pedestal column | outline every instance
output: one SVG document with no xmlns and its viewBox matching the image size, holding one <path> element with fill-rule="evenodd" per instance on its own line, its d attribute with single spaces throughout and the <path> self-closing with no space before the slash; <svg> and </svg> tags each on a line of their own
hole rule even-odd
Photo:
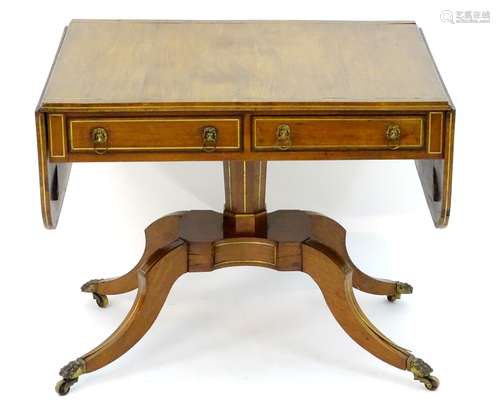
<svg viewBox="0 0 500 412">
<path fill-rule="evenodd" d="M 235 236 L 265 236 L 266 232 L 266 208 L 265 201 L 266 173 L 267 161 L 223 161 L 224 172 L 225 194 L 224 223 L 224 231 L 226 235 Z"/>
</svg>

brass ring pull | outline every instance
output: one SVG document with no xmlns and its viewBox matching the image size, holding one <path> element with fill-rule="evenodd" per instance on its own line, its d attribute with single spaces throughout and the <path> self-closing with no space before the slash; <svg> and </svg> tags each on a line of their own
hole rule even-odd
<svg viewBox="0 0 500 412">
<path fill-rule="evenodd" d="M 208 126 L 203 128 L 203 151 L 208 152 L 214 152 L 216 149 L 217 134 L 217 130 L 214 126 Z"/>
<path fill-rule="evenodd" d="M 105 154 L 108 150 L 108 135 L 106 129 L 99 127 L 92 129 L 91 135 L 95 153 L 100 155 Z"/>
<path fill-rule="evenodd" d="M 395 150 L 399 148 L 400 146 L 400 139 L 401 133 L 400 126 L 397 124 L 391 124 L 387 126 L 386 133 L 386 139 L 387 139 L 389 143 L 389 147 L 391 150 Z"/>
<path fill-rule="evenodd" d="M 291 146 L 292 141 L 291 140 L 291 131 L 290 126 L 286 124 L 283 124 L 278 126 L 276 133 L 277 141 L 277 145 L 279 149 L 284 151 L 288 150 Z"/>
</svg>

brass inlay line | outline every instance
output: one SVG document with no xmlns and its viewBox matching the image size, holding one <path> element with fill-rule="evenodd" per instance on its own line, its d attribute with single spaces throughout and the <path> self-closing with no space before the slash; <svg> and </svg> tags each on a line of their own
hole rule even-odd
<svg viewBox="0 0 500 412">
<path fill-rule="evenodd" d="M 422 147 L 423 143 L 423 119 L 420 117 L 382 117 L 370 118 L 348 117 L 337 116 L 337 117 L 322 118 L 302 116 L 304 117 L 271 117 L 267 118 L 259 117 L 254 118 L 253 137 L 253 147 L 258 150 L 263 149 L 276 149 L 276 146 L 257 145 L 257 121 L 263 122 L 266 121 L 268 122 L 298 120 L 306 120 L 310 122 L 319 121 L 342 121 L 346 120 L 363 121 L 380 121 L 380 120 L 396 122 L 399 120 L 406 120 L 419 121 L 420 125 L 419 143 L 414 145 L 405 144 L 401 144 L 400 147 L 410 148 L 411 147 Z M 322 145 L 318 146 L 304 145 L 296 145 L 292 144 L 291 149 L 313 149 L 320 150 L 334 148 L 353 148 L 389 149 L 387 145 L 366 145 L 354 144 L 350 145 L 346 144 L 340 145 Z"/>
<path fill-rule="evenodd" d="M 257 206 L 259 210 L 262 209 L 261 204 L 261 195 L 262 177 L 262 161 L 259 161 L 259 170 L 258 189 L 258 199 Z"/>
<path fill-rule="evenodd" d="M 249 244 L 266 246 L 275 248 L 276 245 L 273 243 L 269 243 L 257 241 L 236 241 L 232 242 L 220 242 L 215 244 L 214 247 L 226 246 L 237 245 L 242 245 L 240 244 L 247 245 Z"/>
<path fill-rule="evenodd" d="M 246 214 L 247 211 L 247 193 L 246 174 L 246 161 L 243 161 L 243 209 Z"/>
<path fill-rule="evenodd" d="M 50 156 L 53 158 L 65 158 L 66 156 L 66 138 L 65 134 L 64 115 L 62 114 L 50 114 L 48 120 L 49 134 L 50 152 Z M 52 121 L 50 120 L 54 117 L 60 117 L 61 119 L 61 132 L 62 144 L 63 154 L 61 155 L 54 155 L 53 150 L 53 140 Z"/>
<path fill-rule="evenodd" d="M 94 106 L 83 103 L 47 103 L 43 105 L 43 109 L 66 110 L 78 111 L 85 110 L 109 110 L 113 111 L 132 110 L 166 110 L 179 109 L 183 110 L 190 109 L 203 108 L 229 110 L 233 108 L 246 109 L 252 110 L 257 109 L 293 110 L 305 108 L 306 109 L 319 109 L 332 110 L 332 108 L 342 110 L 346 109 L 373 110 L 404 110 L 408 108 L 427 110 L 434 108 L 438 110 L 443 108 L 449 109 L 449 102 L 423 102 L 420 104 L 407 104 L 403 102 L 400 104 L 380 104 L 388 102 L 376 102 L 373 104 L 357 104 L 342 105 L 341 102 L 333 102 L 330 104 L 307 104 L 291 102 L 287 104 L 274 104 L 270 103 L 260 104 L 226 105 L 211 104 L 185 105 L 173 104 L 157 105 L 153 104 L 135 105 L 108 105 Z"/>
<path fill-rule="evenodd" d="M 47 201 L 47 183 L 46 179 L 47 177 L 46 173 L 47 169 L 47 164 L 44 150 L 45 146 L 43 141 L 44 129 L 42 122 L 43 115 L 39 115 L 38 118 L 39 131 L 38 136 L 40 148 L 39 152 L 40 160 L 41 184 L 43 217 L 45 222 L 48 227 L 52 225 L 51 217 L 49 214 L 49 210 L 50 206 Z"/>
<path fill-rule="evenodd" d="M 221 266 L 232 264 L 237 264 L 241 265 L 248 264 L 261 264 L 271 266 L 276 266 L 276 263 L 266 262 L 267 261 L 253 260 L 235 260 L 231 261 L 227 261 L 221 262 L 213 265 L 214 268 Z"/>
<path fill-rule="evenodd" d="M 273 263 L 267 262 L 262 262 L 262 263 L 274 265 L 274 267 L 277 263 L 277 249 L 276 244 L 272 243 L 268 243 L 259 241 L 242 241 L 226 242 L 222 241 L 213 245 L 215 249 L 222 246 L 243 245 L 256 245 L 265 246 L 273 248 Z M 257 261 L 233 261 L 236 262 L 259 262 Z M 213 266 L 227 263 L 227 261 L 223 262 L 220 262 Z"/>
<path fill-rule="evenodd" d="M 443 125 L 444 125 L 443 112 L 431 112 L 429 113 L 428 122 L 428 135 L 427 148 L 427 152 L 430 154 L 441 154 L 442 152 L 442 145 Z M 440 151 L 431 151 L 431 137 L 432 139 L 431 128 L 432 116 L 439 114 L 441 118 L 441 125 L 439 137 L 440 143 L 439 148 L 440 146 Z"/>
<path fill-rule="evenodd" d="M 448 215 L 447 211 L 448 211 L 451 194 L 450 193 L 451 176 L 452 152 L 451 154 L 452 148 L 452 140 L 453 118 L 453 112 L 450 112 L 449 118 L 448 133 L 448 147 L 446 155 L 447 155 L 446 172 L 446 184 L 445 197 L 444 201 L 445 203 L 442 209 L 444 213 L 442 224 L 446 225 L 448 221 Z"/>
<path fill-rule="evenodd" d="M 257 216 L 265 214 L 265 211 L 261 211 L 256 213 L 249 212 L 251 213 L 231 213 L 232 216 L 237 217 L 246 217 Z"/>
<path fill-rule="evenodd" d="M 229 201 L 229 209 L 232 210 L 232 194 L 231 175 L 231 166 L 232 162 L 231 161 L 227 161 L 228 179 L 228 183 Z"/>
<path fill-rule="evenodd" d="M 97 125 L 105 123 L 128 123 L 151 122 L 199 122 L 201 123 L 213 121 L 236 122 L 237 126 L 237 146 L 217 146 L 217 150 L 241 149 L 240 126 L 240 120 L 232 118 L 203 118 L 181 119 L 169 119 L 145 118 L 143 119 L 106 119 L 70 120 L 70 145 L 71 151 L 94 151 L 94 147 L 75 147 L 74 143 L 73 128 L 73 124 L 80 123 L 94 123 Z M 179 147 L 173 146 L 162 147 L 164 146 L 143 147 L 139 146 L 127 147 L 116 147 L 108 146 L 108 151 L 117 151 L 128 150 L 132 151 L 147 150 L 164 150 L 168 151 L 183 150 L 203 150 L 203 145 L 198 146 L 183 146 Z"/>
<path fill-rule="evenodd" d="M 349 289 L 351 289 L 347 296 L 353 308 L 357 313 L 362 322 L 364 323 L 377 338 L 388 343 L 393 347 L 390 349 L 397 353 L 399 352 L 408 355 L 410 351 L 396 344 L 386 336 L 378 329 L 371 322 L 366 316 L 360 307 L 354 295 L 352 288 L 352 282 Z"/>
</svg>

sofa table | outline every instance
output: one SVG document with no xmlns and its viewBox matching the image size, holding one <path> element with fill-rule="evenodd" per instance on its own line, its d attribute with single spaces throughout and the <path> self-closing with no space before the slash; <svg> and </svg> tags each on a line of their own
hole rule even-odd
<svg viewBox="0 0 500 412">
<path fill-rule="evenodd" d="M 66 29 L 36 113 L 42 215 L 46 228 L 56 228 L 73 162 L 157 161 L 222 161 L 225 187 L 225 211 L 191 211 L 174 213 L 158 219 L 146 229 L 146 247 L 142 258 L 130 272 L 116 278 L 91 280 L 82 286 L 82 291 L 90 293 L 102 308 L 108 304 L 107 296 L 138 290 L 133 306 L 121 325 L 99 346 L 62 367 L 56 391 L 64 396 L 80 376 L 106 366 L 134 346 L 153 324 L 174 282 L 184 273 L 210 271 L 227 266 L 256 265 L 283 271 L 304 271 L 318 284 L 334 317 L 352 339 L 382 361 L 409 372 L 428 389 L 435 390 L 439 383 L 430 366 L 384 336 L 365 316 L 354 298 L 353 287 L 367 293 L 386 296 L 392 302 L 413 290 L 407 283 L 372 278 L 358 269 L 347 255 L 344 229 L 333 220 L 315 213 L 295 210 L 265 211 L 266 164 L 267 160 L 414 159 L 435 227 L 447 226 L 451 197 L 454 109 L 421 32 L 414 22 L 244 21 L 121 21 L 75 20 Z"/>
</svg>

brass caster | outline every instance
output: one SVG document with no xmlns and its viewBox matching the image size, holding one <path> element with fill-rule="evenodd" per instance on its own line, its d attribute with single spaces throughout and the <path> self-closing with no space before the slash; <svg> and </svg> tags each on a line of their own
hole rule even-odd
<svg viewBox="0 0 500 412">
<path fill-rule="evenodd" d="M 93 279 L 89 281 L 88 281 L 81 286 L 81 291 L 84 292 L 92 293 L 96 292 L 96 290 L 98 283 L 103 279 Z"/>
<path fill-rule="evenodd" d="M 429 376 L 424 383 L 424 384 L 426 388 L 427 389 L 431 391 L 435 391 L 439 386 L 440 383 L 438 378 L 434 376 Z"/>
<path fill-rule="evenodd" d="M 59 373 L 63 379 L 56 384 L 55 389 L 59 395 L 63 396 L 69 393 L 71 386 L 75 384 L 78 380 L 79 376 L 85 373 L 86 370 L 85 361 L 81 358 L 70 362 L 62 368 Z"/>
<path fill-rule="evenodd" d="M 78 377 L 74 379 L 65 379 L 61 380 L 56 384 L 55 389 L 57 393 L 61 396 L 64 396 L 68 394 L 72 385 L 76 383 L 78 381 Z"/>
<path fill-rule="evenodd" d="M 94 299 L 99 307 L 104 308 L 108 306 L 109 305 L 109 301 L 106 295 L 98 293 L 97 292 L 97 286 L 102 279 L 94 279 L 87 282 L 81 286 L 81 291 L 83 292 L 92 293 Z"/>
<path fill-rule="evenodd" d="M 431 367 L 421 359 L 417 358 L 413 356 L 410 356 L 407 361 L 407 370 L 414 374 L 414 380 L 417 380 L 424 384 L 425 388 L 431 391 L 436 390 L 439 386 L 439 380 L 437 377 L 430 375 L 433 371 Z"/>
<path fill-rule="evenodd" d="M 411 294 L 413 291 L 413 287 L 407 283 L 400 282 L 396 282 L 395 289 L 395 293 L 392 295 L 388 295 L 387 298 L 389 302 L 394 302 L 398 299 L 400 299 L 402 294 Z"/>
<path fill-rule="evenodd" d="M 100 308 L 104 308 L 108 306 L 109 304 L 108 296 L 100 294 L 96 293 L 93 293 L 93 297 L 97 304 Z"/>
</svg>

